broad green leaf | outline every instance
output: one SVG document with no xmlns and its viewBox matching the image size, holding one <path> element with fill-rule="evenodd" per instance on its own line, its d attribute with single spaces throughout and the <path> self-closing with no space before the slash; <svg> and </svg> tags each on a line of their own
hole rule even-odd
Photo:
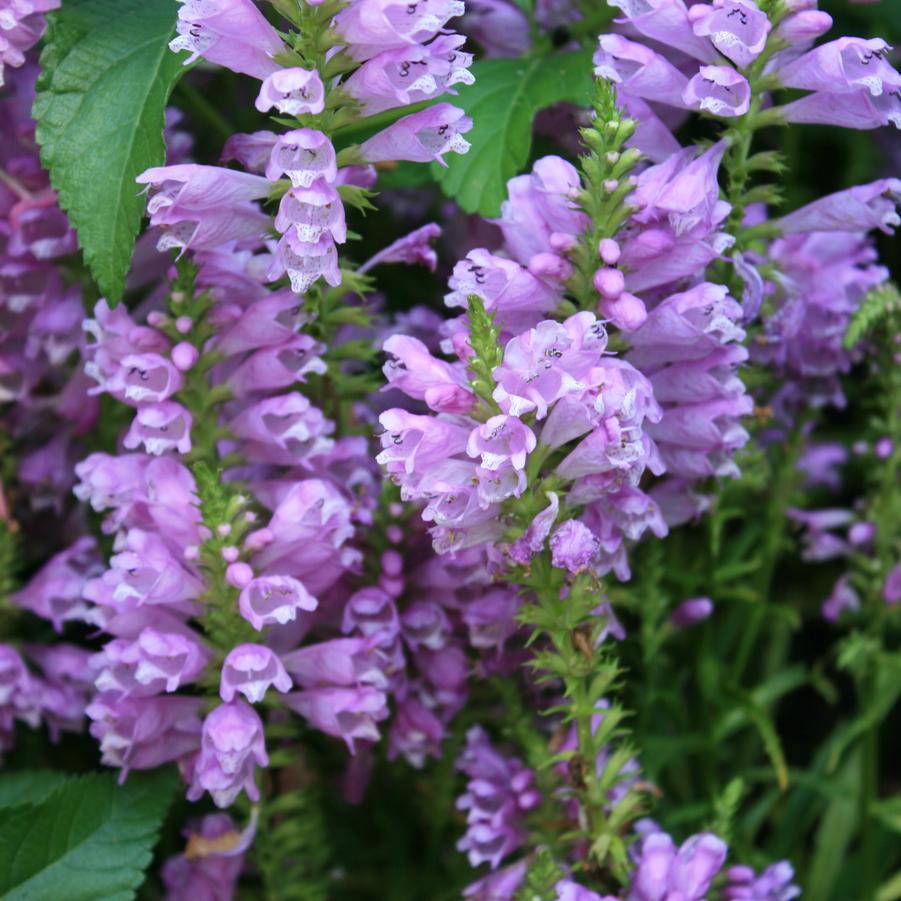
<svg viewBox="0 0 901 901">
<path fill-rule="evenodd" d="M 49 171 L 51 181 L 77 235 L 85 260 L 101 291 L 112 304 L 121 297 L 145 203 L 134 178 L 146 168 L 163 164 L 166 155 L 163 135 L 166 100 L 182 69 L 181 60 L 167 48 L 177 17 L 176 0 L 68 0 L 49 16 L 49 27 L 33 111 L 42 161 Z"/>
<path fill-rule="evenodd" d="M 48 770 L 24 770 L 15 772 L 10 772 L 0 775 L 0 808 L 9 807 L 26 804 L 38 804 L 43 801 L 71 777 L 64 772 Z"/>
<path fill-rule="evenodd" d="M 97 901 L 124 901 L 133 897 L 151 860 L 156 838 L 177 782 L 173 770 L 132 774 L 123 786 L 117 786 L 114 774 L 95 774 L 71 778 L 41 802 L 0 809 L 0 895 L 7 901 Z"/>
<path fill-rule="evenodd" d="M 590 50 L 552 56 L 518 59 L 491 59 L 478 62 L 472 68 L 476 84 L 462 88 L 454 104 L 463 107 L 473 120 L 473 127 L 466 137 L 471 146 L 467 154 L 460 155 L 448 154 L 446 170 L 433 163 L 433 172 L 447 195 L 455 199 L 464 210 L 487 216 L 497 215 L 506 196 L 506 183 L 523 169 L 530 156 L 534 118 L 539 111 L 560 101 L 569 101 L 587 106 L 590 100 L 593 80 Z"/>
</svg>

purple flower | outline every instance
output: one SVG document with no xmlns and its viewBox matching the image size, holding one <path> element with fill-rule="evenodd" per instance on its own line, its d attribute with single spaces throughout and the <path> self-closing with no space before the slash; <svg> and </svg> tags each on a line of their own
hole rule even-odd
<svg viewBox="0 0 901 901">
<path fill-rule="evenodd" d="M 492 869 L 497 869 L 502 859 L 524 843 L 523 814 L 540 804 L 541 795 L 534 786 L 534 773 L 516 759 L 505 757 L 493 747 L 486 733 L 477 725 L 467 732 L 467 743 L 456 766 L 468 776 L 467 791 L 457 799 L 457 808 L 466 812 L 467 831 L 456 847 L 466 853 L 473 868 L 487 861 Z"/>
<path fill-rule="evenodd" d="M 886 603 L 895 605 L 901 602 L 901 562 L 889 572 L 883 587 L 883 598 Z"/>
<path fill-rule="evenodd" d="M 618 22 L 627 22 L 641 34 L 665 46 L 673 48 L 703 62 L 710 62 L 715 59 L 716 53 L 710 42 L 694 33 L 687 8 L 683 0 L 611 0 L 611 5 L 617 7 L 623 11 L 626 18 Z"/>
<path fill-rule="evenodd" d="M 466 448 L 469 437 L 468 423 L 460 422 L 451 417 L 419 416 L 400 409 L 391 409 L 379 415 L 379 422 L 385 430 L 381 435 L 382 452 L 375 459 L 391 473 L 419 476 L 438 463 L 463 452 Z"/>
<path fill-rule="evenodd" d="M 686 901 L 701 901 L 706 895 L 712 880 L 724 863 L 727 851 L 727 845 L 712 833 L 704 833 L 693 836 L 687 840 L 677 849 L 671 837 L 662 832 L 652 832 L 641 840 L 638 850 L 638 858 L 627 901 L 664 901 L 668 898 L 677 897 Z"/>
<path fill-rule="evenodd" d="M 439 103 L 421 111 L 404 117 L 366 141 L 360 147 L 361 158 L 369 163 L 388 161 L 438 162 L 444 165 L 443 154 L 449 152 L 466 153 L 471 145 L 461 136 L 472 128 L 472 120 L 464 114 L 463 110 L 446 103 Z"/>
<path fill-rule="evenodd" d="M 554 887 L 556 894 L 555 901 L 618 901 L 612 896 L 607 896 L 601 897 L 595 892 L 588 889 L 569 879 L 561 879 Z"/>
<path fill-rule="evenodd" d="M 282 662 L 297 684 L 305 688 L 369 685 L 379 689 L 387 688 L 387 681 L 384 670 L 386 662 L 377 650 L 380 635 L 364 638 L 339 638 L 313 644 L 282 655 Z"/>
<path fill-rule="evenodd" d="M 133 639 L 113 639 L 91 662 L 99 671 L 95 683 L 99 692 L 120 692 L 123 697 L 155 695 L 162 692 L 173 693 L 183 684 L 192 682 L 200 675 L 211 655 L 186 626 L 182 632 L 171 632 L 147 626 Z"/>
<path fill-rule="evenodd" d="M 401 615 L 401 630 L 405 643 L 414 651 L 422 647 L 437 651 L 447 643 L 451 627 L 446 613 L 440 605 L 431 601 L 419 600 L 412 603 Z"/>
<path fill-rule="evenodd" d="M 723 898 L 727 901 L 791 901 L 801 895 L 801 889 L 793 884 L 794 872 L 791 864 L 786 860 L 769 865 L 758 877 L 752 868 L 745 866 L 732 866 L 726 872 L 728 883 L 723 892 Z"/>
<path fill-rule="evenodd" d="M 746 68 L 757 58 L 764 49 L 771 26 L 766 14 L 761 11 L 753 0 L 725 0 L 721 4 L 713 6 L 694 5 L 689 12 L 695 34 L 708 38 L 718 51 L 740 68 Z"/>
<path fill-rule="evenodd" d="M 889 235 L 901 221 L 895 209 L 901 199 L 901 179 L 888 178 L 834 193 L 821 198 L 773 222 L 785 234 L 791 234 L 820 231 L 869 231 L 877 228 Z"/>
<path fill-rule="evenodd" d="M 552 562 L 555 567 L 565 569 L 574 574 L 581 572 L 587 568 L 597 551 L 598 542 L 595 536 L 585 524 L 577 520 L 570 519 L 561 524 L 554 532 L 550 540 L 550 546 L 552 553 Z"/>
<path fill-rule="evenodd" d="M 496 222 L 504 234 L 505 248 L 513 258 L 524 266 L 528 266 L 534 275 L 553 281 L 561 280 L 546 271 L 548 263 L 558 260 L 558 265 L 566 261 L 554 255 L 573 246 L 579 237 L 588 227 L 587 217 L 578 207 L 576 199 L 582 183 L 579 172 L 572 164 L 558 156 L 546 156 L 536 161 L 530 173 L 510 179 L 507 184 L 508 198 L 501 206 L 501 219 Z M 501 258 L 493 257 L 494 266 L 502 266 Z M 486 250 L 469 253 L 470 260 L 478 253 L 487 254 Z M 550 312 L 554 306 L 549 302 L 545 312 Z M 536 323 L 530 322 L 524 328 Z"/>
<path fill-rule="evenodd" d="M 317 243 L 324 234 L 328 234 L 336 243 L 344 243 L 346 239 L 346 229 L 344 208 L 337 190 L 333 186 L 318 180 L 308 188 L 294 187 L 283 195 L 275 220 L 275 227 L 283 234 L 290 232 L 297 240 L 290 245 L 298 253 L 296 249 L 300 243 Z"/>
<path fill-rule="evenodd" d="M 304 128 L 290 131 L 278 136 L 272 148 L 268 165 L 265 170 L 266 178 L 273 182 L 285 174 L 295 187 L 309 188 L 316 180 L 320 179 L 332 185 L 337 179 L 337 171 L 335 150 L 330 140 L 322 132 Z"/>
<path fill-rule="evenodd" d="M 396 715 L 389 734 L 388 759 L 394 759 L 398 756 L 403 756 L 415 769 L 421 769 L 424 765 L 427 756 L 440 757 L 441 744 L 446 731 L 444 725 L 435 713 L 414 697 L 408 697 L 399 703 Z"/>
<path fill-rule="evenodd" d="M 369 115 L 391 108 L 408 105 L 438 96 L 452 88 L 456 84 L 472 84 L 474 79 L 469 70 L 472 60 L 472 55 L 459 50 L 466 38 L 455 34 L 442 34 L 426 45 L 412 44 L 385 51 L 368 60 L 345 81 L 341 88 L 359 102 L 362 114 Z"/>
<path fill-rule="evenodd" d="M 243 866 L 244 840 L 229 816 L 222 813 L 205 815 L 198 824 L 190 824 L 185 831 L 190 852 L 169 859 L 163 867 L 162 878 L 167 892 L 166 901 L 228 901 L 232 896 Z M 231 842 L 233 838 L 235 847 L 229 847 Z"/>
<path fill-rule="evenodd" d="M 240 594 L 239 607 L 242 616 L 259 632 L 265 625 L 276 624 L 283 625 L 294 620 L 298 610 L 311 611 L 317 608 L 318 602 L 297 579 L 287 575 L 274 575 L 255 578 Z"/>
<path fill-rule="evenodd" d="M 895 92 L 901 87 L 901 75 L 892 67 L 887 58 L 890 48 L 885 41 L 877 38 L 868 40 L 852 37 L 843 37 L 816 47 L 777 70 L 779 78 L 784 86 L 828 93 L 845 93 L 864 88 L 874 97 Z"/>
<path fill-rule="evenodd" d="M 383 350 L 395 358 L 385 364 L 383 370 L 390 386 L 397 387 L 411 398 L 424 401 L 433 411 L 450 413 L 467 413 L 472 407 L 476 399 L 468 387 L 468 381 L 462 369 L 433 357 L 426 347 L 418 338 L 402 335 L 394 335 L 384 342 Z"/>
<path fill-rule="evenodd" d="M 422 44 L 437 35 L 450 18 L 463 15 L 465 5 L 459 0 L 417 0 L 411 4 L 397 0 L 358 0 L 336 15 L 334 22 L 334 29 L 347 45 L 347 49 L 353 58 L 360 61 L 367 60 L 383 52 L 411 45 Z"/>
<path fill-rule="evenodd" d="M 777 109 L 786 123 L 826 124 L 861 130 L 867 130 L 884 127 L 890 123 L 901 129 L 901 89 L 874 96 L 866 89 L 840 93 L 820 92 L 809 94 Z"/>
<path fill-rule="evenodd" d="M 90 622 L 90 606 L 83 600 L 82 591 L 87 581 L 102 569 L 96 550 L 96 542 L 92 537 L 83 536 L 67 549 L 53 556 L 12 599 L 13 603 L 52 623 L 55 630 L 61 634 L 65 622 L 72 620 Z"/>
<path fill-rule="evenodd" d="M 199 716 L 203 703 L 203 699 L 184 696 L 137 698 L 122 698 L 117 694 L 98 694 L 85 710 L 91 721 L 90 732 L 100 743 L 103 764 L 120 768 L 120 780 L 124 780 L 129 769 L 152 769 L 174 760 L 183 760 L 199 748 L 201 741 L 201 722 Z"/>
<path fill-rule="evenodd" d="M 205 791 L 209 792 L 218 807 L 229 807 L 243 789 L 252 801 L 259 800 L 259 791 L 254 781 L 255 766 L 267 766 L 268 760 L 264 740 L 263 724 L 254 709 L 239 699 L 220 705 L 208 714 L 203 723 L 201 749 L 193 765 L 192 781 L 187 794 L 189 800 L 198 800 Z"/>
<path fill-rule="evenodd" d="M 319 113 L 323 112 L 325 95 L 323 84 L 316 70 L 294 67 L 276 71 L 266 76 L 262 84 L 255 105 L 258 110 L 265 113 L 273 107 L 283 114 L 294 116 Z"/>
<path fill-rule="evenodd" d="M 186 66 L 201 57 L 237 72 L 262 79 L 279 69 L 272 57 L 286 50 L 276 32 L 251 0 L 178 0 L 181 4 L 177 25 L 178 36 L 169 43 L 173 52 L 188 51 L 192 54 L 185 62 Z"/>
<path fill-rule="evenodd" d="M 316 729 L 345 741 L 351 754 L 355 753 L 355 741 L 379 741 L 378 722 L 388 718 L 387 697 L 383 692 L 371 686 L 360 686 L 349 688 L 333 687 L 312 689 L 286 695 L 285 704 L 307 720 Z"/>
<path fill-rule="evenodd" d="M 599 48 L 594 55 L 595 75 L 613 82 L 623 91 L 633 96 L 675 107 L 684 107 L 683 93 L 688 83 L 687 77 L 663 57 L 646 46 L 615 34 L 607 34 L 599 36 Z"/>
<path fill-rule="evenodd" d="M 507 334 L 514 335 L 535 325 L 554 310 L 559 303 L 559 296 L 553 289 L 516 262 L 500 257 L 480 248 L 469 252 L 465 258 L 456 264 L 449 282 L 450 293 L 445 296 L 445 303 L 450 307 L 468 308 L 470 295 L 476 295 L 482 300 L 487 310 L 495 315 L 495 322 Z M 511 218 L 514 214 L 506 204 L 502 209 L 501 226 L 508 240 L 524 233 L 524 229 Z M 529 222 L 533 229 L 534 219 Z"/>
<path fill-rule="evenodd" d="M 293 465 L 307 458 L 328 451 L 335 443 L 327 436 L 334 430 L 334 425 L 300 393 L 294 392 L 266 398 L 245 408 L 229 423 L 229 430 L 234 436 L 243 440 L 242 453 L 249 459 L 285 465 Z"/>
<path fill-rule="evenodd" d="M 192 446 L 191 439 L 192 416 L 182 405 L 171 401 L 164 401 L 141 406 L 123 440 L 123 445 L 126 449 L 133 450 L 142 446 L 148 454 L 159 455 L 174 449 L 183 454 L 190 452 Z"/>
<path fill-rule="evenodd" d="M 266 180 L 258 176 L 218 167 L 182 164 L 148 169 L 136 177 L 136 182 L 156 188 L 148 203 L 151 225 L 165 227 L 156 247 L 161 251 L 173 248 L 200 250 L 212 249 L 229 242 L 248 237 L 260 237 L 265 233 L 269 220 L 252 201 L 268 195 L 270 186 Z"/>
<path fill-rule="evenodd" d="M 379 265 L 388 263 L 423 264 L 434 272 L 437 266 L 437 255 L 430 244 L 442 235 L 442 229 L 437 223 L 430 223 L 413 231 L 384 248 L 359 267 L 358 272 L 364 273 Z"/>
<path fill-rule="evenodd" d="M 481 457 L 481 466 L 489 471 L 493 471 L 510 466 L 518 470 L 524 469 L 527 457 L 536 447 L 537 441 L 532 430 L 516 417 L 507 415 L 496 415 L 472 430 L 467 443 L 467 454 L 472 457 Z"/>
<path fill-rule="evenodd" d="M 744 77 L 733 69 L 723 66 L 702 66 L 697 74 L 688 83 L 683 92 L 682 99 L 689 107 L 710 113 L 715 116 L 731 118 L 745 114 L 749 109 L 751 94 L 750 85 Z"/>
<path fill-rule="evenodd" d="M 511 558 L 522 565 L 527 565 L 532 556 L 542 550 L 559 512 L 560 505 L 558 495 L 554 492 L 546 492 L 546 496 L 549 502 L 548 506 L 536 515 L 529 524 L 525 532 L 510 548 L 510 554 Z"/>
<path fill-rule="evenodd" d="M 287 273 L 293 291 L 297 294 L 304 294 L 320 277 L 333 287 L 340 285 L 342 280 L 334 238 L 328 233 L 322 233 L 314 242 L 306 242 L 297 238 L 295 233 L 291 232 L 280 239 L 273 257 L 273 262 L 267 274 L 270 280 L 275 280 Z"/>
<path fill-rule="evenodd" d="M 670 621 L 677 629 L 684 629 L 694 625 L 706 619 L 712 614 L 714 607 L 712 600 L 706 597 L 699 597 L 685 600 L 679 604 L 670 616 Z"/>
<path fill-rule="evenodd" d="M 254 644 L 242 644 L 234 647 L 227 655 L 222 666 L 220 681 L 220 696 L 224 702 L 229 703 L 234 699 L 236 692 L 240 692 L 251 704 L 261 702 L 267 690 L 272 686 L 282 693 L 290 691 L 292 683 L 281 660 L 275 652 L 266 646 Z"/>
</svg>

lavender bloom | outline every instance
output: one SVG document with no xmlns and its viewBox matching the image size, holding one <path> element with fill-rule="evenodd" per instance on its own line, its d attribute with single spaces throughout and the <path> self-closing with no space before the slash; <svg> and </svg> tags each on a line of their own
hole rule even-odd
<svg viewBox="0 0 901 901">
<path fill-rule="evenodd" d="M 184 833 L 188 839 L 188 852 L 169 859 L 163 867 L 162 876 L 167 892 L 167 901 L 226 901 L 231 898 L 243 866 L 243 853 L 241 836 L 228 814 L 207 814 L 198 824 L 189 824 Z M 235 841 L 234 847 L 225 851 L 226 839 Z"/>
<path fill-rule="evenodd" d="M 259 800 L 259 792 L 254 780 L 255 765 L 265 766 L 269 763 L 264 744 L 263 724 L 253 709 L 242 701 L 236 700 L 213 709 L 204 720 L 201 749 L 193 765 L 193 777 L 187 796 L 189 800 L 198 800 L 207 790 L 218 807 L 229 807 L 243 789 L 253 801 Z"/>
<path fill-rule="evenodd" d="M 702 62 L 712 62 L 716 57 L 716 53 L 710 42 L 694 33 L 687 8 L 683 0 L 611 0 L 611 4 L 623 11 L 625 19 L 617 20 L 623 23 L 627 22 L 641 34 L 666 46 L 679 50 Z"/>
<path fill-rule="evenodd" d="M 901 88 L 901 76 L 887 60 L 887 53 L 891 48 L 881 39 L 866 40 L 852 37 L 842 37 L 836 40 L 819 46 L 790 62 L 777 71 L 783 86 L 830 93 L 851 92 L 861 88 L 866 89 L 874 97 L 894 92 Z"/>
<path fill-rule="evenodd" d="M 377 253 L 359 268 L 357 272 L 364 273 L 379 265 L 389 263 L 422 264 L 428 267 L 430 271 L 434 272 L 437 266 L 437 256 L 430 243 L 442 235 L 442 228 L 436 223 L 430 223 L 417 229 L 394 242 Z"/>
<path fill-rule="evenodd" d="M 265 233 L 269 220 L 252 201 L 269 195 L 269 183 L 258 176 L 217 167 L 182 164 L 148 169 L 137 177 L 136 182 L 156 188 L 148 203 L 151 225 L 165 227 L 156 247 L 161 251 L 173 248 L 200 250 L 211 249 L 242 238 L 260 237 Z"/>
<path fill-rule="evenodd" d="M 450 364 L 433 357 L 424 344 L 416 338 L 403 335 L 394 335 L 384 343 L 383 350 L 395 358 L 385 364 L 383 370 L 389 384 L 400 389 L 411 398 L 424 401 L 429 407 L 437 412 L 458 413 L 468 412 L 476 400 L 469 388 L 464 372 Z"/>
<path fill-rule="evenodd" d="M 134 450 L 142 446 L 149 455 L 159 455 L 175 449 L 180 454 L 188 454 L 192 446 L 191 438 L 192 416 L 182 405 L 171 401 L 163 401 L 144 405 L 139 408 L 129 430 L 122 441 L 125 449 Z"/>
<path fill-rule="evenodd" d="M 242 590 L 239 602 L 240 614 L 259 631 L 266 625 L 275 624 L 283 624 L 295 620 L 298 610 L 311 611 L 317 608 L 318 602 L 297 579 L 287 575 L 273 575 L 256 578 Z"/>
<path fill-rule="evenodd" d="M 385 51 L 367 61 L 344 82 L 343 89 L 360 104 L 363 115 L 371 115 L 393 107 L 405 106 L 449 92 L 455 84 L 473 84 L 474 78 L 469 71 L 472 55 L 459 50 L 466 38 L 455 34 L 444 34 L 425 45 L 412 44 Z"/>
<path fill-rule="evenodd" d="M 236 645 L 228 654 L 222 666 L 220 682 L 220 696 L 224 702 L 229 703 L 233 700 L 236 692 L 240 692 L 251 704 L 260 702 L 269 688 L 273 687 L 282 693 L 290 691 L 292 683 L 283 663 L 275 652 L 264 645 L 248 644 Z"/>
<path fill-rule="evenodd" d="M 551 537 L 550 544 L 552 555 L 552 563 L 556 567 L 565 569 L 574 574 L 578 574 L 588 567 L 598 548 L 598 540 L 589 528 L 583 523 L 577 520 L 567 520 L 558 527 Z"/>
<path fill-rule="evenodd" d="M 688 901 L 702 901 L 706 896 L 712 880 L 724 863 L 727 851 L 725 843 L 711 833 L 703 833 L 690 837 L 678 849 L 668 834 L 660 832 L 651 832 L 639 843 L 637 864 L 626 901 L 662 901 L 675 895 Z"/>
<path fill-rule="evenodd" d="M 679 604 L 670 616 L 670 621 L 677 629 L 685 629 L 706 619 L 712 614 L 714 606 L 712 600 L 706 597 L 699 597 L 685 600 Z"/>
<path fill-rule="evenodd" d="M 439 103 L 421 111 L 404 117 L 366 141 L 360 147 L 360 156 L 368 163 L 399 160 L 418 162 L 436 161 L 446 166 L 442 154 L 449 152 L 466 153 L 471 145 L 461 136 L 472 128 L 472 120 L 464 114 L 463 110 L 446 103 Z"/>
<path fill-rule="evenodd" d="M 378 722 L 388 718 L 387 697 L 383 692 L 371 686 L 361 686 L 352 688 L 334 687 L 312 689 L 286 695 L 284 699 L 285 704 L 307 720 L 316 729 L 345 741 L 351 754 L 355 754 L 355 741 L 379 741 Z"/>
<path fill-rule="evenodd" d="M 561 879 L 554 887 L 556 894 L 555 901 L 618 901 L 612 896 L 607 896 L 601 897 L 595 892 L 588 889 L 569 879 Z"/>
<path fill-rule="evenodd" d="M 786 123 L 826 124 L 861 130 L 867 130 L 884 127 L 890 123 L 901 129 L 901 89 L 885 94 L 874 96 L 866 89 L 842 93 L 814 92 L 777 109 Z"/>
<path fill-rule="evenodd" d="M 279 70 L 266 76 L 262 84 L 255 105 L 260 112 L 266 112 L 274 106 L 281 113 L 293 116 L 322 113 L 324 106 L 325 90 L 317 71 L 296 67 Z"/>
<path fill-rule="evenodd" d="M 801 895 L 801 889 L 793 884 L 794 872 L 791 864 L 786 860 L 768 866 L 758 877 L 752 868 L 744 866 L 732 866 L 726 872 L 728 883 L 723 892 L 723 898 L 727 901 L 791 901 Z"/>
<path fill-rule="evenodd" d="M 634 42 L 615 34 L 599 36 L 599 47 L 593 58 L 596 76 L 608 79 L 629 95 L 675 107 L 685 107 L 683 95 L 688 83 L 687 77 L 663 57 L 643 44 Z"/>
<path fill-rule="evenodd" d="M 367 60 L 382 52 L 423 43 L 434 37 L 452 17 L 462 15 L 465 5 L 457 0 L 440 0 L 428 3 L 422 0 L 410 4 L 396 0 L 359 0 L 343 10 L 335 17 L 334 28 L 347 45 L 347 50 L 354 59 L 361 61 Z"/>
<path fill-rule="evenodd" d="M 901 200 L 901 179 L 889 178 L 858 186 L 823 197 L 775 221 L 776 225 L 784 235 L 822 231 L 867 231 L 878 229 L 889 235 L 901 221 L 895 209 Z"/>
<path fill-rule="evenodd" d="M 851 584 L 848 576 L 844 575 L 837 580 L 829 596 L 823 603 L 821 607 L 821 613 L 824 619 L 833 622 L 837 622 L 845 610 L 854 611 L 860 609 L 860 599 L 858 594 Z"/>
<path fill-rule="evenodd" d="M 740 116 L 747 112 L 750 106 L 751 88 L 744 76 L 725 66 L 702 66 L 697 74 L 687 84 L 681 97 L 689 107 L 710 113 L 715 116 L 730 118 Z"/>
<path fill-rule="evenodd" d="M 785 382 L 774 399 L 774 406 L 781 412 L 789 412 L 803 406 L 818 408 L 827 405 L 843 407 L 845 400 L 839 377 L 851 370 L 852 358 L 842 342 L 850 320 L 866 293 L 888 277 L 888 270 L 874 264 L 877 255 L 871 241 L 863 234 L 845 232 L 814 232 L 808 235 L 792 235 L 772 243 L 770 253 L 784 274 L 781 282 L 782 294 L 764 325 L 765 340 L 752 348 L 755 357 L 777 367 Z"/>
<path fill-rule="evenodd" d="M 276 32 L 251 0 L 179 0 L 178 36 L 169 43 L 173 52 L 188 50 L 191 54 L 185 62 L 186 66 L 201 57 L 239 73 L 247 74 L 262 80 L 279 69 L 272 57 L 286 49 Z"/>
<path fill-rule="evenodd" d="M 381 636 L 377 635 L 367 638 L 339 638 L 310 645 L 282 655 L 282 662 L 297 684 L 305 688 L 336 686 L 347 687 L 361 685 L 370 685 L 379 689 L 387 688 L 388 682 L 384 672 L 385 662 L 377 649 Z"/>
<path fill-rule="evenodd" d="M 471 431 L 467 445 L 467 454 L 472 457 L 481 457 L 481 466 L 485 469 L 492 471 L 511 466 L 519 471 L 525 467 L 527 456 L 536 448 L 537 440 L 533 432 L 515 416 L 499 415 L 491 418 Z"/>
<path fill-rule="evenodd" d="M 287 175 L 294 187 L 309 188 L 319 179 L 333 185 L 337 178 L 336 154 L 334 148 L 327 136 L 321 132 L 305 128 L 290 131 L 278 136 L 272 147 L 269 161 L 265 169 L 265 177 L 271 181 L 275 181 L 283 174 Z"/>
<path fill-rule="evenodd" d="M 92 659 L 92 663 L 99 671 L 95 683 L 100 692 L 120 693 L 124 697 L 135 696 L 146 697 L 162 692 L 173 693 L 181 685 L 195 680 L 200 674 L 211 656 L 186 627 L 183 632 L 170 632 L 147 626 L 133 639 L 119 638 L 107 643 L 102 652 Z"/>
<path fill-rule="evenodd" d="M 473 868 L 487 861 L 493 869 L 497 869 L 502 859 L 521 845 L 526 837 L 521 823 L 523 813 L 536 807 L 541 801 L 540 793 L 534 787 L 534 774 L 515 759 L 507 758 L 494 749 L 484 731 L 478 725 L 468 731 L 466 744 L 457 765 L 468 777 L 467 791 L 457 800 L 457 808 L 467 812 L 467 833 L 457 844 L 458 850 L 465 851 Z"/>
<path fill-rule="evenodd" d="M 901 562 L 889 572 L 883 587 L 883 599 L 887 604 L 895 605 L 901 602 Z"/>
<path fill-rule="evenodd" d="M 748 67 L 764 49 L 771 26 L 766 14 L 761 11 L 753 0 L 725 0 L 721 4 L 712 6 L 696 5 L 691 8 L 689 15 L 696 35 L 709 38 L 718 51 L 740 68 Z"/>
<path fill-rule="evenodd" d="M 82 591 L 87 581 L 101 569 L 94 539 L 86 536 L 79 539 L 69 548 L 53 556 L 12 599 L 15 604 L 52 623 L 56 632 L 61 633 L 65 621 L 91 621 L 90 607 L 83 600 Z"/>
<path fill-rule="evenodd" d="M 136 698 L 121 699 L 118 695 L 98 694 L 85 710 L 91 720 L 90 733 L 99 741 L 103 764 L 120 768 L 120 780 L 124 780 L 129 769 L 151 769 L 174 760 L 184 760 L 200 747 L 202 726 L 199 715 L 203 704 L 202 699 L 183 696 Z"/>
</svg>

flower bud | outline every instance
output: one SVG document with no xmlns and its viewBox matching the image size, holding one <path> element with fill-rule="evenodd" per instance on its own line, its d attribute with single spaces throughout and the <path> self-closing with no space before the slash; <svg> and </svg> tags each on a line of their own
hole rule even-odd
<svg viewBox="0 0 901 901">
<path fill-rule="evenodd" d="M 199 357 L 199 352 L 196 347 L 188 342 L 181 342 L 172 349 L 171 356 L 172 362 L 176 368 L 183 372 L 190 370 L 196 363 Z"/>
</svg>

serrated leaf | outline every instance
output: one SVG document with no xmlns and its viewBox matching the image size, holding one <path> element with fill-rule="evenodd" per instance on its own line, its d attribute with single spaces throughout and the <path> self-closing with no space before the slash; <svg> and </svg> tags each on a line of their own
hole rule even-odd
<svg viewBox="0 0 901 901">
<path fill-rule="evenodd" d="M 123 786 L 117 786 L 114 774 L 94 774 L 71 778 L 40 802 L 0 809 L 0 895 L 7 901 L 97 901 L 125 901 L 134 897 L 152 857 L 152 850 L 177 781 L 172 769 L 132 774 Z"/>
<path fill-rule="evenodd" d="M 33 112 L 42 161 L 50 174 L 51 182 L 75 230 L 87 265 L 102 292 L 112 304 L 121 297 L 145 203 L 134 178 L 148 167 L 162 165 L 166 156 L 163 136 L 166 99 L 183 69 L 181 60 L 167 46 L 177 20 L 176 0 L 67 0 L 60 9 L 50 14 L 46 46 L 41 57 L 41 71 Z"/>
<path fill-rule="evenodd" d="M 70 775 L 63 772 L 48 770 L 25 770 L 14 772 L 4 773 L 0 778 L 0 808 L 9 807 L 26 804 L 39 804 L 49 796 L 70 778 Z"/>
<path fill-rule="evenodd" d="M 534 119 L 539 111 L 558 102 L 568 101 L 588 106 L 593 84 L 591 50 L 529 59 L 492 59 L 480 61 L 472 67 L 476 83 L 462 89 L 453 104 L 463 107 L 473 121 L 473 127 L 466 137 L 471 146 L 467 154 L 447 156 L 447 169 L 434 164 L 432 170 L 447 195 L 455 199 L 465 211 L 486 216 L 496 216 L 506 195 L 506 182 L 521 171 L 529 159 Z"/>
</svg>

